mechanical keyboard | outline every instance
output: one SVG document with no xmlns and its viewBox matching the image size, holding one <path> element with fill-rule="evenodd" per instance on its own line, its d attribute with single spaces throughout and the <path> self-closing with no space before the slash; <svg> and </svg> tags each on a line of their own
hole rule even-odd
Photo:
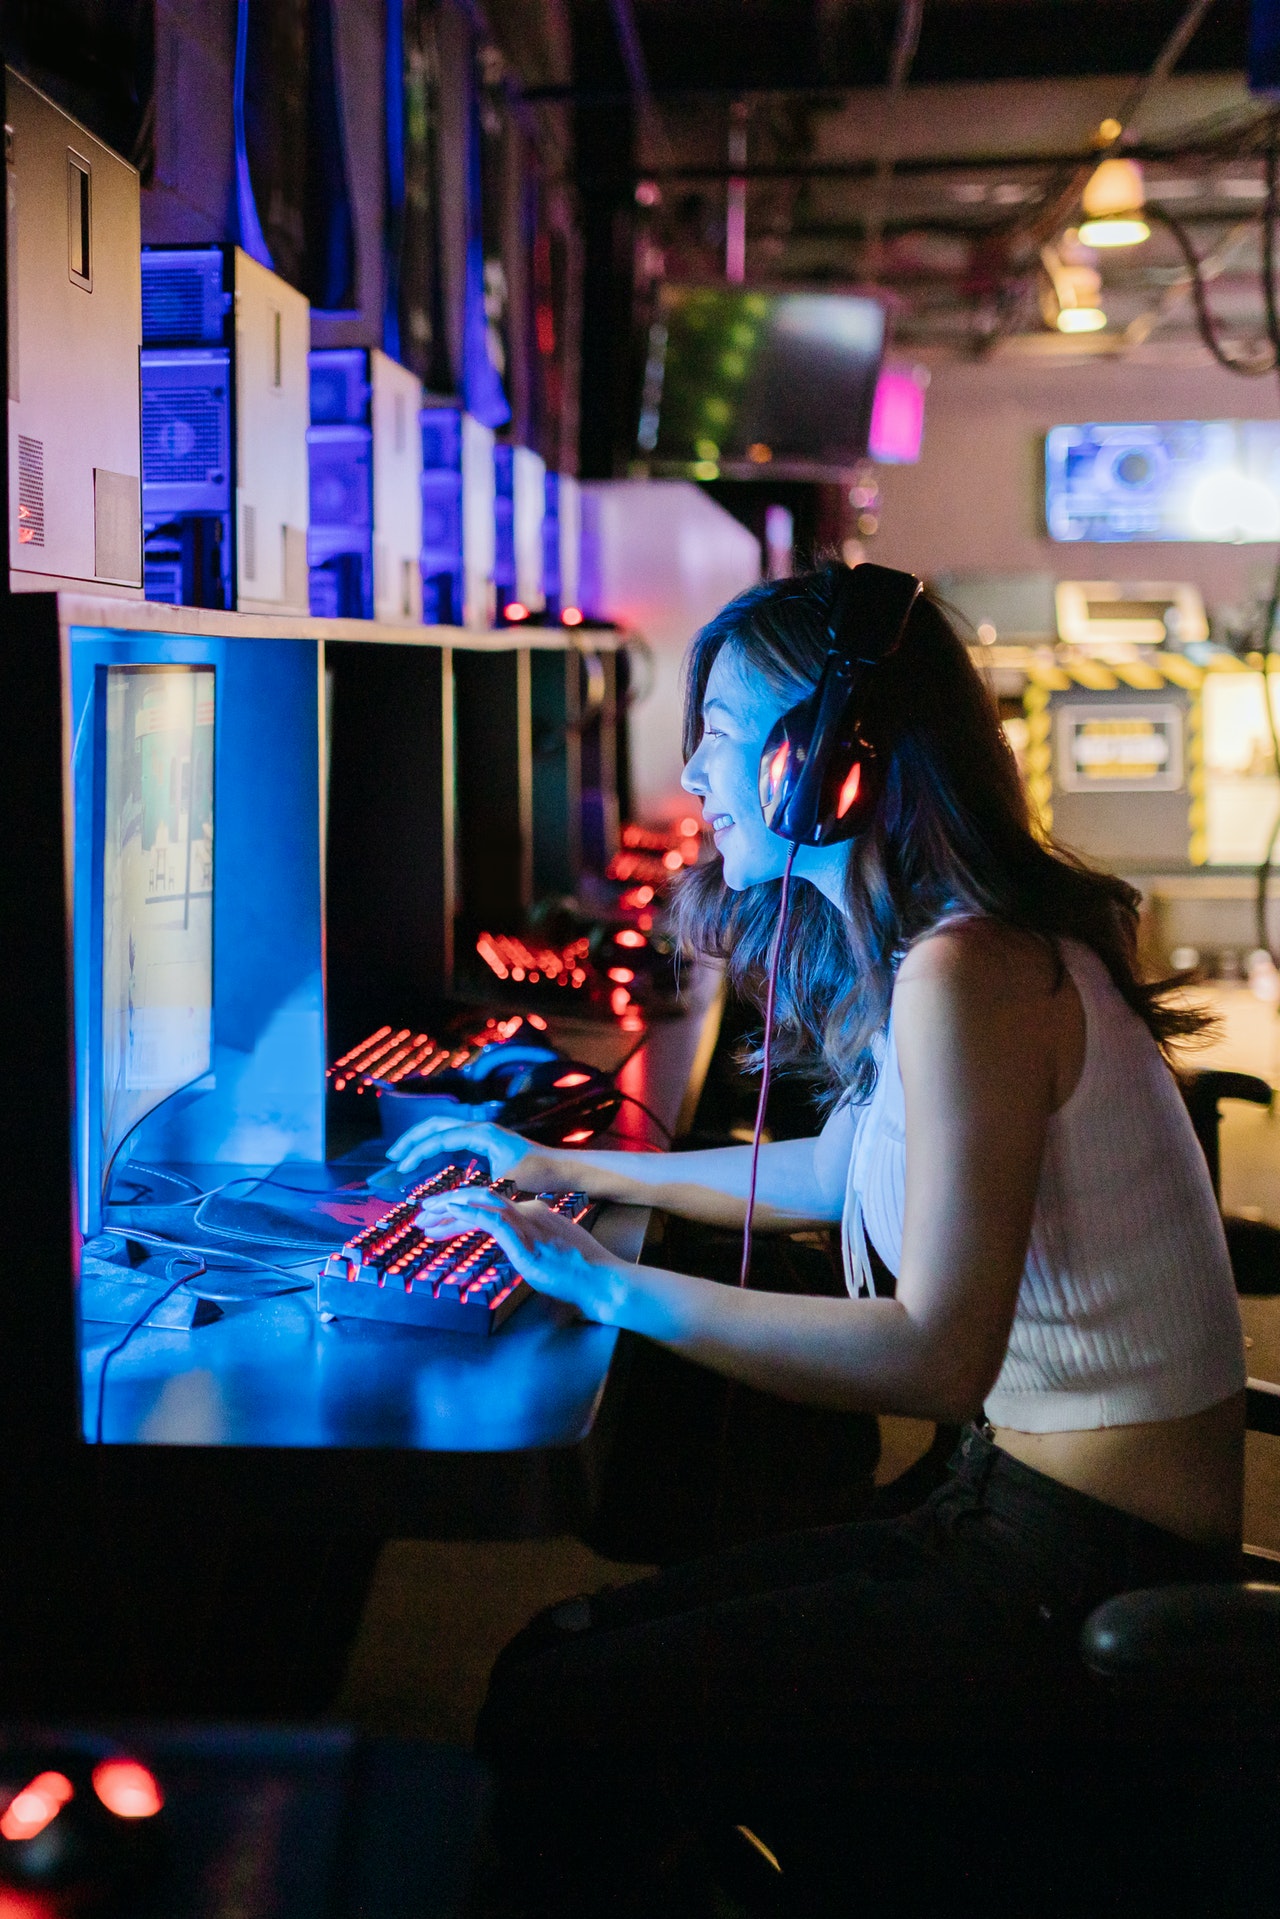
<svg viewBox="0 0 1280 1919">
<path fill-rule="evenodd" d="M 523 1197 L 509 1181 L 489 1181 L 475 1159 L 461 1164 L 450 1162 L 412 1188 L 398 1202 L 329 1257 L 318 1280 L 318 1309 L 323 1317 L 357 1317 L 398 1324 L 484 1334 L 496 1330 L 532 1291 L 491 1235 L 479 1230 L 442 1240 L 429 1238 L 414 1222 L 425 1200 L 461 1187 L 481 1186 L 510 1198 Z M 585 1193 L 543 1193 L 535 1195 L 560 1215 L 582 1223 L 595 1208 Z"/>
</svg>

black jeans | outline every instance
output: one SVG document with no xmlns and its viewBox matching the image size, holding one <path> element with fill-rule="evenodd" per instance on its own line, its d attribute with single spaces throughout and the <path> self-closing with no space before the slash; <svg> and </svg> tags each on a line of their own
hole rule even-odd
<svg viewBox="0 0 1280 1919">
<path fill-rule="evenodd" d="M 1091 1737 L 1095 1702 L 1080 1665 L 1077 1636 L 1087 1614 L 1106 1597 L 1144 1585 L 1238 1577 L 1238 1556 L 1197 1547 L 1024 1467 L 969 1427 L 941 1488 L 905 1517 L 828 1528 L 756 1544 L 552 1609 L 537 1618 L 499 1656 L 480 1723 L 479 1744 L 504 1785 L 505 1846 L 529 1895 L 528 1912 L 623 1911 L 600 1894 L 613 1866 L 626 1859 L 625 1882 L 636 1887 L 640 1853 L 671 1845 L 672 1812 L 741 1821 L 745 1810 L 840 1776 L 874 1780 L 888 1753 L 944 1749 L 965 1754 Z"/>
</svg>

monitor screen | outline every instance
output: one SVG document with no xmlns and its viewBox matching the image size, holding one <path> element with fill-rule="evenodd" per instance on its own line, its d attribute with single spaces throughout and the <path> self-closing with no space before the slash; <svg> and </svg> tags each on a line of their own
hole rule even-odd
<svg viewBox="0 0 1280 1919">
<path fill-rule="evenodd" d="M 101 906 L 101 985 L 99 1147 L 104 1190 L 114 1159 L 142 1120 L 168 1096 L 206 1073 L 211 1066 L 213 987 L 213 816 L 214 670 L 174 665 L 105 668 L 102 773 Z"/>
<path fill-rule="evenodd" d="M 683 477 L 817 478 L 842 474 L 866 456 L 873 401 L 885 343 L 885 315 L 880 303 L 862 296 L 822 293 L 766 293 L 719 288 L 666 286 L 651 330 L 637 445 L 655 473 Z"/>
<path fill-rule="evenodd" d="M 1054 540 L 1113 542 L 1168 541 L 1230 543 L 1270 542 L 1280 538 L 1280 422 L 1219 420 L 1059 425 L 1046 434 L 1046 528 Z"/>
</svg>

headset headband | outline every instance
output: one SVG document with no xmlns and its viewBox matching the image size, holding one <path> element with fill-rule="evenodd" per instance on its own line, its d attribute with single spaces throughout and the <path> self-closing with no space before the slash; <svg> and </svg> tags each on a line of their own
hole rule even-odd
<svg viewBox="0 0 1280 1919">
<path fill-rule="evenodd" d="M 852 662 L 873 666 L 893 652 L 900 643 L 912 610 L 923 589 L 922 581 L 913 574 L 866 561 L 854 568 L 842 567 L 833 595 L 827 631 L 831 647 Z"/>
<path fill-rule="evenodd" d="M 783 715 L 767 738 L 760 763 L 759 788 L 763 816 L 769 829 L 790 842 L 822 845 L 849 838 L 864 829 L 874 811 L 883 773 L 883 760 L 875 742 L 866 736 L 862 716 L 862 690 L 866 674 L 897 649 L 924 585 L 915 575 L 865 562 L 854 569 L 842 568 L 833 592 L 827 632 L 830 645 L 819 681 L 813 692 Z"/>
</svg>

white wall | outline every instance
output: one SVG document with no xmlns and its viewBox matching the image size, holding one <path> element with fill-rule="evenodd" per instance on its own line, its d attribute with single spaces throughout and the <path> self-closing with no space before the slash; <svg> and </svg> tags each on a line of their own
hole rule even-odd
<svg viewBox="0 0 1280 1919">
<path fill-rule="evenodd" d="M 630 727 L 634 807 L 639 818 L 659 820 L 687 810 L 688 798 L 681 791 L 681 663 L 691 636 L 728 600 L 761 577 L 761 551 L 755 536 L 695 485 L 686 481 L 589 482 L 582 487 L 584 542 L 583 609 L 640 632 L 653 650 L 653 687 L 632 710 Z"/>
<path fill-rule="evenodd" d="M 1042 435 L 1053 424 L 1103 420 L 1133 421 L 1200 418 L 1276 418 L 1275 378 L 1247 379 L 1226 373 L 1196 351 L 1147 349 L 1133 357 L 1063 362 L 998 354 L 985 362 L 945 364 L 935 368 L 927 399 L 922 460 L 914 467 L 881 467 L 881 530 L 867 546 L 868 558 L 924 573 L 1050 571 L 1056 578 L 1191 581 L 1200 587 L 1210 607 L 1237 602 L 1269 577 L 1276 558 L 1274 547 L 1168 543 L 1056 543 L 1043 532 Z"/>
</svg>

